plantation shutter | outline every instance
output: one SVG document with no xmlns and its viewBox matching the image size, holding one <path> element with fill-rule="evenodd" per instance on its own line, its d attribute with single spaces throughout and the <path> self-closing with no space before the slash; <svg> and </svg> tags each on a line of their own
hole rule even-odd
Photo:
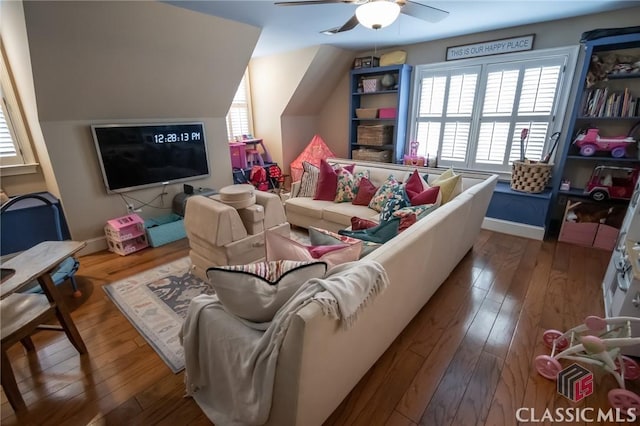
<svg viewBox="0 0 640 426">
<path fill-rule="evenodd" d="M 0 165 L 14 165 L 23 163 L 23 159 L 9 123 L 8 114 L 5 113 L 6 104 L 4 99 L 2 96 L 2 104 L 0 108 Z M 0 95 L 2 95 L 1 90 Z"/>
<path fill-rule="evenodd" d="M 227 115 L 227 129 L 229 141 L 237 137 L 242 137 L 242 135 L 248 135 L 253 133 L 251 126 L 250 107 L 248 92 L 247 74 L 245 74 L 240 83 Z"/>
<path fill-rule="evenodd" d="M 564 62 L 560 57 L 552 60 L 529 61 L 506 64 L 487 65 L 487 74 L 474 166 L 479 168 L 508 171 L 512 161 L 520 159 L 520 136 L 523 129 L 528 129 L 529 133 L 525 143 L 525 157 L 531 160 L 539 161 L 543 155 L 547 141 L 548 132 L 554 118 L 553 112 Z"/>
<path fill-rule="evenodd" d="M 573 73 L 578 50 L 572 47 L 525 52 L 468 59 L 456 64 L 450 62 L 415 66 L 415 88 L 410 138 L 407 143 L 418 141 L 418 155 L 438 159 L 438 165 L 502 173 L 510 173 L 512 161 L 520 159 L 520 136 L 523 129 L 528 129 L 528 136 L 524 142 L 524 156 L 533 161 L 540 161 L 550 148 L 550 135 L 562 127 L 562 123 L 556 121 L 556 116 L 564 117 L 570 89 L 569 81 Z"/>
</svg>

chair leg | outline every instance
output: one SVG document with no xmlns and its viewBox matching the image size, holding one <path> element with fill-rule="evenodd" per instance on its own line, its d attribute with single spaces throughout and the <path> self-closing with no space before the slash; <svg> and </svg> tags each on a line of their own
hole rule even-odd
<svg viewBox="0 0 640 426">
<path fill-rule="evenodd" d="M 26 408 L 25 403 L 21 395 L 15 379 L 15 377 L 7 355 L 4 348 L 2 348 L 0 361 L 1 377 L 1 384 L 12 408 L 16 411 Z"/>
<path fill-rule="evenodd" d="M 28 352 L 35 351 L 35 346 L 30 336 L 28 336 L 20 340 L 23 346 Z"/>
<path fill-rule="evenodd" d="M 71 282 L 73 290 L 73 297 L 76 298 L 81 298 L 82 296 L 82 292 L 80 291 L 77 283 L 74 276 L 73 275 L 69 277 L 69 278 Z"/>
</svg>

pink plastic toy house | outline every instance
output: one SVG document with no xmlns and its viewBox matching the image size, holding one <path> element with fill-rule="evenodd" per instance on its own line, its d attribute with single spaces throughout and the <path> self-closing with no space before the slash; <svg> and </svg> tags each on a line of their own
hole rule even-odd
<svg viewBox="0 0 640 426">
<path fill-rule="evenodd" d="M 104 228 L 109 250 L 121 255 L 125 256 L 129 254 L 140 250 L 148 246 L 148 242 L 144 225 L 144 221 L 136 214 L 129 215 L 109 220 Z"/>
</svg>

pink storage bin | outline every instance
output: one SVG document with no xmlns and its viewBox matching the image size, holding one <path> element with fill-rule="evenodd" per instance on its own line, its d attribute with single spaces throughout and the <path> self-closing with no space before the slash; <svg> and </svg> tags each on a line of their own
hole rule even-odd
<svg viewBox="0 0 640 426">
<path fill-rule="evenodd" d="M 246 144 L 243 142 L 230 142 L 229 146 L 231 158 L 231 164 L 233 168 L 238 168 L 243 169 L 247 168 L 246 148 Z"/>
<path fill-rule="evenodd" d="M 378 111 L 378 117 L 382 119 L 392 119 L 396 118 L 397 114 L 397 112 L 396 108 L 380 108 Z"/>
</svg>

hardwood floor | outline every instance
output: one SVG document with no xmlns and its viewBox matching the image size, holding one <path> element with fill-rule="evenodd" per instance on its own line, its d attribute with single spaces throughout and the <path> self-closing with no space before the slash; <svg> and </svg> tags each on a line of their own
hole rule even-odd
<svg viewBox="0 0 640 426">
<path fill-rule="evenodd" d="M 588 315 L 603 315 L 601 283 L 610 253 L 556 242 L 540 242 L 482 230 L 475 245 L 433 297 L 326 421 L 326 426 L 349 425 L 517 425 L 515 414 L 519 407 L 533 408 L 539 419 L 546 408 L 571 407 L 609 409 L 606 393 L 616 386 L 612 376 L 595 371 L 595 393 L 575 405 L 556 393 L 556 383 L 542 378 L 532 366 L 534 356 L 548 352 L 541 341 L 542 333 L 549 328 L 565 330 L 577 325 Z M 211 424 L 192 400 L 183 397 L 183 373 L 174 375 L 105 295 L 100 286 L 186 255 L 188 249 L 186 239 L 172 244 L 123 257 L 107 252 L 82 257 L 78 276 L 84 295 L 80 300 L 71 299 L 71 288 L 63 286 L 71 306 L 73 318 L 88 347 L 89 355 L 80 357 L 62 333 L 40 332 L 33 337 L 38 353 L 26 355 L 19 344 L 11 348 L 9 357 L 28 409 L 16 416 L 2 392 L 0 420 L 3 425 L 145 425 L 149 424 L 190 425 Z M 627 388 L 640 394 L 640 383 L 627 382 Z"/>
</svg>

